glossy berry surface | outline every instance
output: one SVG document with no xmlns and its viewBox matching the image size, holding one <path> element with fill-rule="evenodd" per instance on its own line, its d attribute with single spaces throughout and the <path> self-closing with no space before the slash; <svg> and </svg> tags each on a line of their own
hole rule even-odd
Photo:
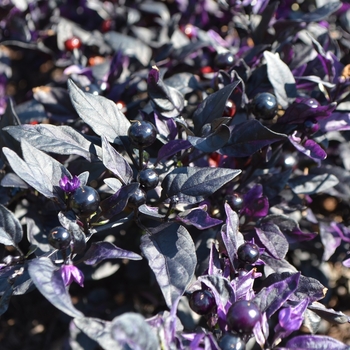
<svg viewBox="0 0 350 350">
<path fill-rule="evenodd" d="M 230 330 L 234 331 L 234 332 L 247 335 L 252 333 L 254 326 L 260 321 L 262 316 L 261 312 L 257 306 L 253 302 L 245 300 L 240 300 L 231 305 L 227 313 L 227 322 Z"/>
<path fill-rule="evenodd" d="M 230 52 L 227 52 L 223 53 L 218 53 L 215 59 L 215 63 L 218 68 L 225 68 L 229 66 L 232 66 L 234 62 L 234 55 Z"/>
<path fill-rule="evenodd" d="M 248 264 L 252 264 L 256 262 L 259 259 L 260 255 L 259 249 L 257 245 L 248 241 L 240 246 L 239 247 L 237 251 L 238 258 L 243 262 Z"/>
<path fill-rule="evenodd" d="M 157 133 L 157 131 L 155 127 L 151 122 L 145 121 L 137 121 L 132 124 L 131 125 L 128 130 L 128 135 L 131 141 L 135 146 L 143 148 L 147 147 L 154 143 L 156 139 Z"/>
<path fill-rule="evenodd" d="M 97 191 L 93 188 L 89 186 L 81 186 L 74 192 L 70 195 L 69 200 L 69 208 L 73 210 L 78 216 L 83 217 L 88 217 L 94 213 L 95 213 L 99 206 L 100 202 L 100 197 Z"/>
<path fill-rule="evenodd" d="M 257 94 L 253 99 L 252 104 L 252 111 L 255 116 L 262 119 L 267 120 L 274 118 L 277 112 L 278 106 L 278 104 L 276 98 L 273 94 L 265 92 Z"/>
<path fill-rule="evenodd" d="M 139 188 L 130 196 L 128 202 L 128 206 L 134 209 L 135 209 L 142 205 L 146 203 L 147 196 L 145 191 L 144 190 Z"/>
<path fill-rule="evenodd" d="M 142 188 L 149 190 L 153 189 L 158 185 L 159 179 L 158 173 L 155 170 L 151 169 L 143 169 L 145 170 L 141 170 L 138 175 L 138 180 Z"/>
<path fill-rule="evenodd" d="M 246 349 L 245 342 L 241 339 L 239 335 L 234 334 L 230 333 L 225 333 L 220 340 L 218 344 L 221 350 L 244 350 Z"/>
<path fill-rule="evenodd" d="M 243 197 L 237 193 L 233 193 L 232 195 L 227 195 L 225 198 L 227 202 L 231 207 L 233 210 L 238 211 L 243 207 Z"/>
<path fill-rule="evenodd" d="M 65 228 L 61 226 L 57 226 L 50 231 L 48 235 L 48 241 L 50 245 L 56 249 L 61 249 L 59 250 L 67 249 L 69 246 L 72 239 L 70 232 L 65 229 Z"/>
<path fill-rule="evenodd" d="M 67 51 L 73 51 L 74 49 L 78 49 L 80 48 L 82 44 L 80 39 L 79 38 L 74 36 L 66 40 L 64 44 Z"/>
<path fill-rule="evenodd" d="M 197 290 L 191 294 L 189 301 L 190 308 L 195 312 L 200 315 L 204 315 L 209 313 L 212 310 L 215 305 L 215 299 L 211 292 L 207 290 Z"/>
<path fill-rule="evenodd" d="M 236 105 L 231 99 L 227 100 L 223 114 L 224 117 L 231 117 L 231 118 L 235 115 L 236 111 Z"/>
</svg>

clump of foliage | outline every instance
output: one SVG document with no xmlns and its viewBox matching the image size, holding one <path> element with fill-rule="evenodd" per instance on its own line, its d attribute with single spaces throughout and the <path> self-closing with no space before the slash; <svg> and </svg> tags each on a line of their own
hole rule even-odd
<svg viewBox="0 0 350 350">
<path fill-rule="evenodd" d="M 1 175 L 0 230 L 0 315 L 11 311 L 11 299 L 37 289 L 48 302 L 69 317 L 68 348 L 141 349 L 349 349 L 345 343 L 318 332 L 323 319 L 336 324 L 349 323 L 350 317 L 327 306 L 327 277 L 315 266 L 331 261 L 350 266 L 347 256 L 350 229 L 349 144 L 350 77 L 348 63 L 350 40 L 349 3 L 333 2 L 320 5 L 311 1 L 179 1 L 171 2 L 147 1 L 19 1 L 1 3 L 0 40 Z M 98 311 L 82 300 L 95 283 L 105 292 L 129 283 L 152 305 L 150 312 L 142 306 L 113 311 L 113 303 Z M 342 204 L 341 215 L 323 212 L 319 201 L 326 198 Z M 129 270 L 125 279 L 119 278 L 117 271 L 122 267 Z"/>
</svg>

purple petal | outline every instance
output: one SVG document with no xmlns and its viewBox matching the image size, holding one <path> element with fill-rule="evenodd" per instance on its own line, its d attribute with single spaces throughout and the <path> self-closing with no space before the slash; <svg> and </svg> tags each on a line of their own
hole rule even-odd
<svg viewBox="0 0 350 350">
<path fill-rule="evenodd" d="M 73 281 L 73 276 L 72 276 L 70 268 L 68 268 L 72 265 L 63 265 L 61 268 L 61 275 L 64 282 L 65 286 L 69 286 Z"/>
<path fill-rule="evenodd" d="M 73 176 L 72 180 L 71 178 L 70 180 L 66 175 L 59 181 L 59 185 L 63 191 L 68 193 L 70 192 L 74 192 L 80 185 L 80 180 L 77 176 Z"/>
<path fill-rule="evenodd" d="M 73 277 L 74 281 L 82 287 L 84 287 L 84 274 L 76 267 L 72 265 L 71 264 L 72 268 L 71 273 Z"/>
<path fill-rule="evenodd" d="M 68 286 L 72 283 L 74 282 L 78 283 L 82 288 L 83 286 L 84 280 L 84 276 L 82 272 L 76 267 L 73 265 L 63 265 L 61 268 L 61 275 L 65 285 Z"/>
</svg>

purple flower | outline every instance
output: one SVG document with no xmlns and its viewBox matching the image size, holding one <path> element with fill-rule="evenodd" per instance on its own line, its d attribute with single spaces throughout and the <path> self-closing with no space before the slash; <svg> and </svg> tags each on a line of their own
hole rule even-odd
<svg viewBox="0 0 350 350">
<path fill-rule="evenodd" d="M 62 190 L 68 193 L 73 192 L 80 186 L 80 179 L 76 176 L 75 176 L 71 179 L 70 180 L 67 176 L 63 176 L 63 177 L 59 182 L 59 184 Z"/>
<path fill-rule="evenodd" d="M 61 266 L 61 275 L 64 282 L 66 286 L 68 286 L 72 283 L 74 282 L 78 283 L 81 287 L 83 287 L 84 279 L 84 275 L 76 266 L 69 264 Z"/>
</svg>

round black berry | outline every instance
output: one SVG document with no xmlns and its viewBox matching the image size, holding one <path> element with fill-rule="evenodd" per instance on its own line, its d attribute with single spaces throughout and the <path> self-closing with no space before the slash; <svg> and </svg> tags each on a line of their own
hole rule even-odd
<svg viewBox="0 0 350 350">
<path fill-rule="evenodd" d="M 259 249 L 257 245 L 248 241 L 240 246 L 239 247 L 237 251 L 238 258 L 243 262 L 248 264 L 252 264 L 256 262 L 259 259 L 260 255 Z"/>
<path fill-rule="evenodd" d="M 128 206 L 131 208 L 135 209 L 142 205 L 146 203 L 147 196 L 145 191 L 144 190 L 139 188 L 129 197 L 128 202 Z"/>
<path fill-rule="evenodd" d="M 128 135 L 131 141 L 134 145 L 138 147 L 143 148 L 147 147 L 154 143 L 156 139 L 157 133 L 157 131 L 155 127 L 151 122 L 145 121 L 137 121 L 132 124 L 131 125 L 128 130 Z"/>
<path fill-rule="evenodd" d="M 227 100 L 223 114 L 224 117 L 231 117 L 231 118 L 235 115 L 236 111 L 236 105 L 231 99 Z"/>
<path fill-rule="evenodd" d="M 69 208 L 73 210 L 78 216 L 83 217 L 88 217 L 94 213 L 95 213 L 99 206 L 100 202 L 100 197 L 97 191 L 93 188 L 89 186 L 81 186 L 72 193 L 69 198 Z"/>
<path fill-rule="evenodd" d="M 261 320 L 262 314 L 260 310 L 257 305 L 250 301 L 244 300 L 240 300 L 231 305 L 227 313 L 227 321 L 229 329 L 237 333 L 246 334 L 251 334 L 255 325 Z"/>
<path fill-rule="evenodd" d="M 253 99 L 252 104 L 252 111 L 255 116 L 262 119 L 267 120 L 274 118 L 277 112 L 278 106 L 278 104 L 276 98 L 273 94 L 266 92 L 265 92 L 257 94 Z"/>
<path fill-rule="evenodd" d="M 69 246 L 72 240 L 71 233 L 61 226 L 57 226 L 50 231 L 48 235 L 48 241 L 50 245 L 56 249 L 61 249 L 59 250 L 67 249 Z"/>
<path fill-rule="evenodd" d="M 158 185 L 159 179 L 158 173 L 155 170 L 151 169 L 143 169 L 145 170 L 141 170 L 138 175 L 138 180 L 142 188 L 149 190 L 153 189 Z"/>
<path fill-rule="evenodd" d="M 227 202 L 231 207 L 233 210 L 238 211 L 243 207 L 243 197 L 237 193 L 233 193 L 232 195 L 227 195 L 225 198 Z"/>
<path fill-rule="evenodd" d="M 212 310 L 215 305 L 215 299 L 211 292 L 207 290 L 197 290 L 191 294 L 189 301 L 190 308 L 195 312 L 200 315 L 204 315 L 209 313 Z"/>
<path fill-rule="evenodd" d="M 246 349 L 245 342 L 241 339 L 239 335 L 230 333 L 225 333 L 221 338 L 218 344 L 221 350 L 244 350 Z"/>
<path fill-rule="evenodd" d="M 234 55 L 230 52 L 226 52 L 224 53 L 219 53 L 215 58 L 215 63 L 218 68 L 225 68 L 229 66 L 232 66 L 234 62 Z"/>
</svg>

